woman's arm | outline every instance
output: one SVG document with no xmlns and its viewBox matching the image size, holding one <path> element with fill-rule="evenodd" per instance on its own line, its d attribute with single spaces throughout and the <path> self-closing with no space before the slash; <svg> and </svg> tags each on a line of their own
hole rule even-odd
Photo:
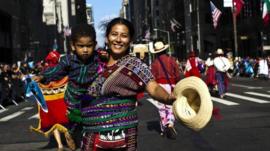
<svg viewBox="0 0 270 151">
<path fill-rule="evenodd" d="M 152 80 L 148 82 L 146 86 L 146 90 L 149 94 L 151 97 L 160 102 L 166 104 L 171 105 L 175 100 L 176 99 L 174 95 L 172 94 L 174 93 L 170 94 L 157 83 L 156 81 Z"/>
</svg>

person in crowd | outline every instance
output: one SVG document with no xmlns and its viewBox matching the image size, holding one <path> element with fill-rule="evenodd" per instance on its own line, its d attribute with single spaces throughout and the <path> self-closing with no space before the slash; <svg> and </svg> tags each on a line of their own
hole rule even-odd
<svg viewBox="0 0 270 151">
<path fill-rule="evenodd" d="M 184 73 L 185 77 L 194 76 L 201 78 L 199 77 L 201 77 L 200 73 L 199 68 L 198 66 L 201 61 L 202 60 L 198 57 L 196 57 L 196 55 L 194 51 L 190 51 L 185 67 L 185 69 Z"/>
<path fill-rule="evenodd" d="M 23 82 L 21 78 L 22 77 L 22 73 L 19 66 L 15 63 L 13 65 L 12 63 L 11 72 L 11 76 L 12 86 L 11 95 L 11 99 L 16 102 L 16 101 L 20 101 L 24 99 L 24 93 Z"/>
<path fill-rule="evenodd" d="M 258 75 L 260 79 L 268 80 L 269 68 L 266 56 L 264 55 L 261 59 L 260 57 L 258 68 Z"/>
<path fill-rule="evenodd" d="M 134 34 L 134 29 L 131 22 L 122 18 L 113 18 L 108 24 L 106 29 L 105 38 L 106 44 L 108 47 L 109 59 L 102 73 L 89 87 L 87 96 L 82 96 L 82 108 L 83 136 L 82 151 L 107 150 L 124 150 L 133 151 L 137 150 L 137 128 L 138 122 L 136 100 L 136 94 L 144 91 L 145 90 L 155 99 L 167 104 L 172 104 L 176 97 L 168 93 L 156 82 L 148 66 L 138 58 L 129 55 L 130 47 Z"/>
<path fill-rule="evenodd" d="M 1 92 L 2 94 L 1 93 L 0 103 L 1 105 L 5 105 L 9 104 L 11 100 L 10 99 L 11 94 L 12 90 L 12 85 L 11 70 L 10 65 L 6 64 L 4 64 L 2 68 L 0 79 L 1 86 L 2 88 Z"/>
<path fill-rule="evenodd" d="M 39 108 L 38 110 L 39 116 L 39 124 L 37 128 L 31 127 L 31 130 L 38 132 L 42 134 L 47 137 L 48 136 L 52 134 L 53 134 L 54 137 L 57 143 L 58 149 L 58 151 L 62 151 L 64 149 L 63 144 L 61 138 L 60 132 L 65 133 L 68 131 L 66 127 L 68 124 L 67 111 L 67 107 L 64 101 L 64 95 L 63 91 L 68 79 L 69 78 L 65 77 L 62 79 L 57 81 L 53 81 L 46 85 L 40 84 L 39 85 L 42 90 L 48 108 L 48 112 L 46 112 Z M 49 65 L 43 69 L 49 68 L 53 68 L 57 65 L 60 58 L 60 54 L 55 50 L 50 52 L 49 53 L 45 59 L 45 63 Z"/>
<path fill-rule="evenodd" d="M 205 63 L 206 67 L 206 77 L 205 82 L 207 85 L 211 94 L 215 94 L 213 93 L 217 91 L 217 82 L 215 74 L 216 76 L 216 70 L 214 66 L 214 56 L 211 52 L 210 54 L 209 52 L 208 57 Z"/>
<path fill-rule="evenodd" d="M 45 82 L 57 80 L 61 79 L 66 76 L 69 78 L 66 90 L 64 99 L 67 105 L 67 112 L 69 120 L 69 131 L 73 136 L 73 138 L 81 138 L 81 136 L 75 137 L 75 134 L 81 126 L 80 124 L 81 120 L 80 112 L 81 106 L 81 101 L 79 97 L 87 92 L 88 87 L 97 77 L 99 73 L 100 64 L 99 58 L 95 49 L 96 43 L 96 33 L 94 28 L 90 25 L 85 24 L 82 24 L 72 27 L 71 42 L 72 51 L 73 53 L 63 56 L 55 67 L 47 69 L 38 76 L 33 78 L 37 81 L 41 81 Z M 74 151 L 79 142 L 80 144 L 80 140 L 76 141 L 76 147 L 73 140 L 69 133 L 65 133 L 67 140 L 68 146 Z"/>
<path fill-rule="evenodd" d="M 233 53 L 230 51 L 226 53 L 226 56 L 229 61 L 230 65 L 230 68 L 228 70 L 228 74 L 227 75 L 231 77 L 233 76 L 234 66 L 234 64 Z"/>
<path fill-rule="evenodd" d="M 252 64 L 252 58 L 251 58 L 247 56 L 247 57 L 244 58 L 242 62 L 243 66 L 243 74 L 241 74 L 245 77 L 253 77 L 254 76 L 254 72 Z"/>
<path fill-rule="evenodd" d="M 214 65 L 216 69 L 216 79 L 218 83 L 218 90 L 219 96 L 220 98 L 224 98 L 226 91 L 227 93 L 228 80 L 227 73 L 225 73 L 229 70 L 230 66 L 229 60 L 225 57 L 224 58 L 224 53 L 222 49 L 218 48 L 216 52 L 216 57 L 214 59 Z"/>
<path fill-rule="evenodd" d="M 157 83 L 164 88 L 167 92 L 171 94 L 175 85 L 180 79 L 180 72 L 179 67 L 174 58 L 170 56 L 166 53 L 167 48 L 168 49 L 169 45 L 165 45 L 162 41 L 158 41 L 154 43 L 154 49 L 149 51 L 152 52 L 150 53 L 156 54 L 156 59 L 152 62 L 151 67 L 151 71 Z M 173 114 L 172 107 L 171 105 L 168 105 L 158 102 L 158 107 L 160 118 L 161 133 L 162 137 L 165 134 L 168 138 L 175 139 L 177 134 L 177 133 L 174 127 L 175 118 Z"/>
<path fill-rule="evenodd" d="M 30 68 L 26 62 L 23 62 L 20 68 L 20 72 L 21 71 L 23 75 L 32 74 L 32 72 Z"/>
<path fill-rule="evenodd" d="M 53 49 L 53 50 L 49 52 L 50 53 L 46 56 L 45 61 L 45 63 L 47 67 L 53 67 L 57 65 L 58 63 L 58 61 L 60 57 L 60 53 L 55 49 Z"/>
</svg>

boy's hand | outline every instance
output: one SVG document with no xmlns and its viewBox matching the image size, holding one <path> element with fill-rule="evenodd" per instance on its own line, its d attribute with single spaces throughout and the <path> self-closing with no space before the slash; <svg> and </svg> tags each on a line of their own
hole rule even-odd
<svg viewBox="0 0 270 151">
<path fill-rule="evenodd" d="M 30 78 L 36 82 L 40 82 L 43 78 L 42 76 L 32 76 L 34 77 Z"/>
</svg>

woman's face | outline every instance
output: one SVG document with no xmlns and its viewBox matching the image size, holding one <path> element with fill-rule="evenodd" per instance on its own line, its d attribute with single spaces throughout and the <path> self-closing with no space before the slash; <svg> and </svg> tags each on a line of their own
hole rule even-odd
<svg viewBox="0 0 270 151">
<path fill-rule="evenodd" d="M 127 26 L 123 24 L 114 24 L 116 25 L 112 26 L 111 30 L 107 36 L 106 38 L 106 42 L 111 51 L 111 54 L 114 55 L 121 55 L 119 56 L 126 54 L 126 52 L 129 46 L 130 46 L 131 38 L 130 40 L 129 30 Z"/>
</svg>

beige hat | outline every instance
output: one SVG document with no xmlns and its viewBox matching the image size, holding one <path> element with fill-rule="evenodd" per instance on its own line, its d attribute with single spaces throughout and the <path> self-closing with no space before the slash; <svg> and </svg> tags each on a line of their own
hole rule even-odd
<svg viewBox="0 0 270 151">
<path fill-rule="evenodd" d="M 216 53 L 219 55 L 223 55 L 224 53 L 222 49 L 220 48 L 218 48 Z"/>
<path fill-rule="evenodd" d="M 173 104 L 173 112 L 176 118 L 186 126 L 196 131 L 198 131 L 205 127 L 206 125 L 210 120 L 212 115 L 213 105 L 209 91 L 204 81 L 197 77 L 193 76 L 187 78 L 185 78 L 177 83 L 174 89 L 174 94 L 177 98 L 175 102 Z"/>
<path fill-rule="evenodd" d="M 162 41 L 158 41 L 154 43 L 154 50 L 150 49 L 150 52 L 154 54 L 159 53 L 167 49 L 168 47 L 169 49 L 169 45 L 167 44 L 165 45 Z"/>
</svg>

